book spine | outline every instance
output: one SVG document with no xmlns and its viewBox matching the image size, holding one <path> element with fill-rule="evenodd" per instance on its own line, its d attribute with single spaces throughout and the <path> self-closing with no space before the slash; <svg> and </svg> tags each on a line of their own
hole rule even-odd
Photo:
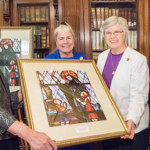
<svg viewBox="0 0 150 150">
<path fill-rule="evenodd" d="M 35 21 L 40 22 L 41 21 L 40 17 L 41 19 L 40 14 L 40 7 L 35 7 Z"/>
<path fill-rule="evenodd" d="M 100 32 L 100 37 L 99 42 L 100 48 L 98 49 L 103 50 L 104 50 L 104 38 L 101 31 Z"/>
<path fill-rule="evenodd" d="M 25 7 L 20 7 L 20 21 L 23 22 L 26 20 L 25 15 Z"/>
<path fill-rule="evenodd" d="M 103 25 L 105 17 L 104 14 L 105 16 L 104 11 L 104 7 L 101 7 L 101 27 Z"/>
<path fill-rule="evenodd" d="M 29 7 L 25 7 L 25 10 L 26 22 L 29 22 L 30 20 L 30 8 Z"/>
<path fill-rule="evenodd" d="M 35 22 L 35 11 L 34 7 L 30 7 L 30 20 L 31 22 Z"/>
<path fill-rule="evenodd" d="M 41 27 L 36 25 L 37 26 L 34 26 L 33 30 L 34 38 L 35 36 L 34 40 L 35 39 L 34 43 L 35 41 L 35 48 L 41 48 Z"/>
<path fill-rule="evenodd" d="M 47 46 L 47 27 L 45 26 L 41 26 L 41 46 L 42 48 L 46 48 Z"/>
<path fill-rule="evenodd" d="M 50 38 L 49 33 L 49 29 L 47 27 L 47 46 L 48 48 L 50 44 L 50 40 L 49 42 L 50 39 L 49 36 Z"/>
<path fill-rule="evenodd" d="M 109 16 L 109 11 L 108 7 L 105 7 L 104 10 L 105 11 L 104 15 L 105 13 L 104 17 L 105 21 Z"/>
<path fill-rule="evenodd" d="M 132 26 L 131 13 L 131 9 L 129 7 L 128 12 L 128 26 L 131 27 Z"/>
<path fill-rule="evenodd" d="M 134 35 L 134 49 L 137 49 L 137 31 L 133 31 L 135 32 Z"/>
<path fill-rule="evenodd" d="M 98 6 L 96 9 L 96 14 L 97 24 L 97 28 L 100 28 L 100 23 L 101 25 L 100 18 L 100 8 Z"/>
<path fill-rule="evenodd" d="M 45 20 L 46 22 L 46 7 L 44 6 L 43 5 L 40 9 L 40 20 L 44 22 Z"/>
<path fill-rule="evenodd" d="M 97 27 L 97 22 L 96 15 L 95 8 L 91 8 L 92 14 L 92 27 L 95 28 Z"/>
<path fill-rule="evenodd" d="M 96 48 L 96 31 L 92 31 L 92 49 L 95 50 Z"/>
<path fill-rule="evenodd" d="M 96 31 L 96 50 L 99 50 L 100 48 L 100 41 L 99 43 L 100 39 L 100 31 Z"/>
</svg>

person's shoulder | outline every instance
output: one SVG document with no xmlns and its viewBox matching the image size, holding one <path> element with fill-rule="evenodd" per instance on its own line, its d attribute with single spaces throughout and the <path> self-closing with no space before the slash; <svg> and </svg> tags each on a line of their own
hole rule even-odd
<svg viewBox="0 0 150 150">
<path fill-rule="evenodd" d="M 147 59 L 144 55 L 137 51 L 129 47 L 128 49 L 127 47 L 128 52 L 127 50 L 128 54 L 127 52 L 126 57 L 129 57 L 131 61 L 134 65 L 139 64 L 144 64 L 142 63 L 147 64 Z"/>
<path fill-rule="evenodd" d="M 142 58 L 140 59 L 145 59 L 146 57 L 142 54 L 136 50 L 133 49 L 129 47 L 127 49 L 129 53 L 129 55 L 136 59 L 138 58 L 138 59 Z"/>
<path fill-rule="evenodd" d="M 83 57 L 83 59 L 87 59 L 87 58 L 83 53 L 75 52 L 74 50 L 73 55 L 74 53 L 74 59 L 80 59 L 80 57 Z"/>
<path fill-rule="evenodd" d="M 57 49 L 56 51 L 52 53 L 45 56 L 44 58 L 47 59 L 59 59 L 57 58 L 58 56 L 59 51 Z"/>
</svg>

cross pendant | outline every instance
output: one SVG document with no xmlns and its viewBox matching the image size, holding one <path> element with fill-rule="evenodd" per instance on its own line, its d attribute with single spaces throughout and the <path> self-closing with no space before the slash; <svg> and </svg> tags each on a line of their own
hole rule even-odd
<svg viewBox="0 0 150 150">
<path fill-rule="evenodd" d="M 115 73 L 115 71 L 113 71 L 112 74 L 113 76 Z"/>
</svg>

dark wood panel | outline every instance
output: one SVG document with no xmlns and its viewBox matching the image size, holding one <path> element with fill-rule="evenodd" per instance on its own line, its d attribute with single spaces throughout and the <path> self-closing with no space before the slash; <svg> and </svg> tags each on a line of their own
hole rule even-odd
<svg viewBox="0 0 150 150">
<path fill-rule="evenodd" d="M 143 53 L 147 58 L 147 60 L 150 68 L 150 54 L 149 39 L 149 31 L 150 33 L 149 26 L 150 26 L 149 21 L 149 0 L 146 0 L 142 3 L 144 3 L 144 49 Z"/>
<path fill-rule="evenodd" d="M 3 1 L 0 1 L 0 9 L 1 7 L 0 12 L 0 24 L 2 27 L 3 23 Z"/>
<path fill-rule="evenodd" d="M 91 30 L 92 32 L 91 23 L 91 4 L 89 0 L 82 0 L 84 8 L 84 31 L 85 43 L 85 47 L 86 55 L 88 59 L 92 59 L 92 37 Z"/>
<path fill-rule="evenodd" d="M 145 1 L 139 0 L 137 2 L 138 9 L 137 7 L 138 11 L 138 51 L 143 54 L 147 57 L 147 60 L 150 68 L 150 54 L 149 39 L 150 38 L 149 35 L 150 34 L 149 31 L 150 33 L 149 28 L 150 24 L 149 23 L 149 0 L 143 0 Z"/>
<path fill-rule="evenodd" d="M 90 41 L 91 35 L 91 30 L 89 24 L 90 26 L 89 18 L 90 18 L 89 14 L 90 12 L 89 3 L 90 5 L 89 0 L 61 0 L 61 10 L 60 10 L 62 14 L 60 14 L 60 21 L 65 21 L 69 23 L 72 27 L 75 33 L 75 46 L 76 50 L 82 53 L 86 54 L 87 58 L 91 58 L 91 39 Z"/>
</svg>

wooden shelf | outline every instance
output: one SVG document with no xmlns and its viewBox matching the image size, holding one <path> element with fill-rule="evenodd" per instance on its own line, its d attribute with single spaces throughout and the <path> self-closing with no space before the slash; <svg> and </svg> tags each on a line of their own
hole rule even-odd
<svg viewBox="0 0 150 150">
<path fill-rule="evenodd" d="M 34 48 L 34 51 L 49 51 L 49 48 Z"/>
<path fill-rule="evenodd" d="M 48 22 L 47 21 L 41 22 L 43 21 L 37 22 L 29 22 L 23 21 L 25 22 L 22 21 L 21 20 L 20 25 L 48 25 Z"/>
<path fill-rule="evenodd" d="M 137 27 L 135 26 L 133 27 L 129 27 L 129 30 L 137 30 Z M 100 28 L 92 28 L 92 31 L 100 31 Z"/>
<path fill-rule="evenodd" d="M 126 8 L 135 7 L 136 3 L 137 2 L 130 1 L 126 2 L 118 1 L 119 2 L 113 1 L 92 1 L 91 4 L 92 7 L 108 7 L 109 6 L 111 8 L 119 8 L 117 7 L 122 8 Z"/>
<path fill-rule="evenodd" d="M 94 50 L 92 51 L 97 53 L 105 51 L 106 50 Z"/>
</svg>

